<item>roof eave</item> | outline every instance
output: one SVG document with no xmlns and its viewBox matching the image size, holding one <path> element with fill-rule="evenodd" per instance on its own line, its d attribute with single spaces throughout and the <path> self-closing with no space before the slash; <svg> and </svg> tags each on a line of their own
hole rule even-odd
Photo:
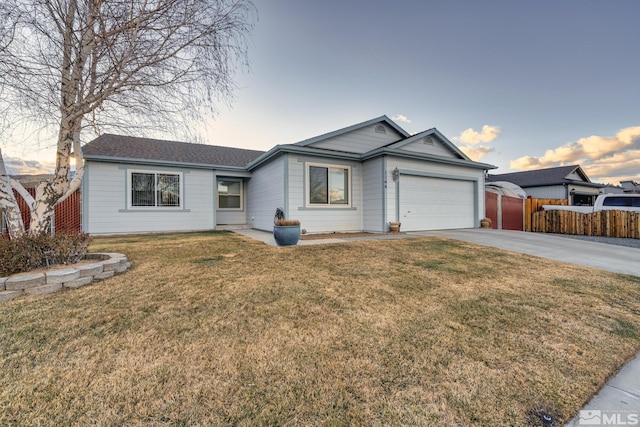
<svg viewBox="0 0 640 427">
<path fill-rule="evenodd" d="M 305 154 L 314 156 L 338 159 L 359 161 L 361 157 L 359 154 L 320 149 L 294 145 L 278 145 L 273 148 L 247 165 L 246 170 L 251 171 L 282 153 Z"/>
<path fill-rule="evenodd" d="M 597 188 L 601 188 L 605 186 L 604 184 L 589 182 L 576 181 L 568 180 L 557 182 L 552 183 L 530 184 L 532 185 L 514 183 L 518 185 L 522 188 L 542 187 L 546 187 L 562 185 L 570 185 L 590 187 Z M 512 182 L 514 181 L 509 181 Z"/>
<path fill-rule="evenodd" d="M 121 163 L 143 165 L 151 165 L 169 167 L 185 167 L 197 169 L 218 170 L 226 170 L 236 172 L 246 172 L 247 168 L 243 166 L 220 165 L 214 164 L 205 164 L 199 163 L 181 162 L 162 160 L 117 157 L 111 156 L 83 155 L 84 159 L 90 161 L 113 163 Z"/>
<path fill-rule="evenodd" d="M 361 156 L 362 161 L 368 160 L 383 155 L 393 155 L 399 157 L 416 159 L 427 160 L 439 163 L 471 167 L 473 168 L 487 170 L 495 169 L 498 167 L 493 165 L 469 160 L 452 158 L 422 153 L 412 152 L 384 147 L 382 147 L 366 153 Z"/>
</svg>

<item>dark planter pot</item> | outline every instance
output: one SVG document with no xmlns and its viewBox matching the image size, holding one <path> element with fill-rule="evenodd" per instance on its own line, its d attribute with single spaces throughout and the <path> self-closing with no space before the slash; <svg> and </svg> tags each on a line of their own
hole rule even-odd
<svg viewBox="0 0 640 427">
<path fill-rule="evenodd" d="M 300 229 L 300 225 L 295 226 L 274 226 L 274 230 L 273 232 L 276 243 L 280 246 L 285 246 L 296 245 L 299 239 L 301 233 Z"/>
</svg>

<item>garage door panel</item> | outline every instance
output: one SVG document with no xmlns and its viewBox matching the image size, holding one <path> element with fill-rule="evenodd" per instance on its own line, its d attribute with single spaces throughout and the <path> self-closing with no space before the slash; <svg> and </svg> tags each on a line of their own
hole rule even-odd
<svg viewBox="0 0 640 427">
<path fill-rule="evenodd" d="M 466 228 L 474 228 L 474 182 L 470 181 L 414 176 L 401 176 L 400 183 L 400 220 L 402 224 L 402 230 L 409 231 Z"/>
</svg>

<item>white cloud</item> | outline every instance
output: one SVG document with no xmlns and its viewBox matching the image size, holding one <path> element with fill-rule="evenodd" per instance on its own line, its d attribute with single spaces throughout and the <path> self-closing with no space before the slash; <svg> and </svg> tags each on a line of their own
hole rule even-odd
<svg viewBox="0 0 640 427">
<path fill-rule="evenodd" d="M 53 173 L 55 166 L 55 162 L 42 162 L 34 160 L 26 160 L 15 157 L 5 157 L 4 160 L 8 175 L 24 175 L 47 174 Z"/>
<path fill-rule="evenodd" d="M 495 149 L 485 146 L 460 146 L 460 150 L 465 154 L 473 161 L 478 161 L 482 159 L 486 155 Z"/>
<path fill-rule="evenodd" d="M 640 149 L 634 149 L 618 153 L 590 162 L 584 164 L 583 168 L 587 174 L 593 181 L 600 182 L 606 182 L 616 184 L 623 180 L 629 180 L 640 181 Z"/>
<path fill-rule="evenodd" d="M 517 159 L 511 162 L 511 169 L 521 169 L 525 166 L 536 165 L 536 167 L 551 167 L 564 164 L 579 163 L 598 160 L 622 151 L 631 149 L 635 147 L 640 148 L 640 126 L 626 128 L 621 130 L 614 136 L 609 137 L 592 135 L 588 137 L 582 138 L 575 142 L 566 144 L 554 149 L 546 151 L 543 156 L 537 157 L 525 157 Z"/>
<path fill-rule="evenodd" d="M 478 145 L 489 143 L 498 137 L 501 132 L 501 130 L 499 126 L 484 125 L 479 133 L 472 128 L 469 128 L 463 131 L 459 137 L 454 137 L 453 140 L 465 144 L 459 146 L 460 150 L 468 156 L 471 160 L 476 161 L 480 160 L 489 153 L 494 151 L 494 149 L 486 145 Z"/>
<path fill-rule="evenodd" d="M 592 135 L 547 151 L 541 156 L 524 156 L 510 162 L 510 169 L 517 170 L 526 170 L 553 167 L 571 164 L 579 164 L 585 171 L 592 181 L 617 184 L 620 180 L 631 179 L 637 180 L 640 176 L 640 126 L 623 128 L 614 136 L 602 136 Z"/>
<path fill-rule="evenodd" d="M 487 143 L 492 141 L 498 137 L 501 131 L 500 127 L 488 125 L 483 125 L 482 130 L 478 132 L 471 128 L 464 130 L 461 134 L 456 140 L 458 140 L 464 143 L 469 144 Z"/>
<path fill-rule="evenodd" d="M 399 114 L 398 114 L 393 117 L 392 116 L 392 120 L 407 123 L 411 123 L 411 120 L 406 117 L 406 116 Z"/>
</svg>

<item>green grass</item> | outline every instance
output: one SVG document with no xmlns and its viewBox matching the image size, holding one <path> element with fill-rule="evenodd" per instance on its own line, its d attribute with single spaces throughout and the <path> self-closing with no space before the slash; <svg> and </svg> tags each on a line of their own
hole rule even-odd
<svg viewBox="0 0 640 427">
<path fill-rule="evenodd" d="M 83 288 L 42 297 L 25 297 L 0 305 L 0 425 L 530 425 L 539 412 L 551 413 L 562 422 L 569 420 L 614 372 L 640 349 L 640 288 L 637 278 L 562 264 L 464 243 L 432 238 L 357 242 L 276 249 L 228 232 L 95 238 L 91 251 L 124 252 L 133 263 L 128 272 Z"/>
</svg>

